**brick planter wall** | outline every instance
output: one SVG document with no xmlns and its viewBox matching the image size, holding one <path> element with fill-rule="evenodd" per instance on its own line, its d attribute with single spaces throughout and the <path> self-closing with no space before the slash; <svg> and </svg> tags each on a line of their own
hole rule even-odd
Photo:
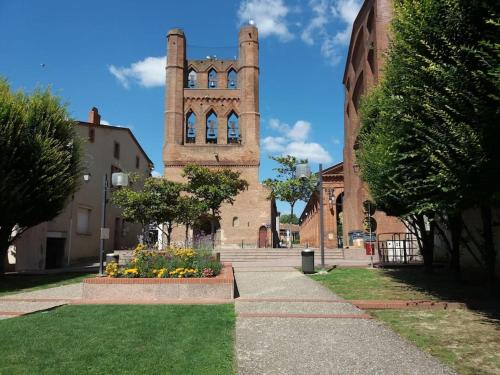
<svg viewBox="0 0 500 375">
<path fill-rule="evenodd" d="M 234 276 L 231 263 L 224 263 L 221 272 L 218 276 L 210 278 L 112 278 L 105 277 L 85 279 L 83 282 L 83 298 L 86 300 L 144 301 L 179 300 L 216 300 L 225 299 L 230 300 L 234 299 Z"/>
</svg>

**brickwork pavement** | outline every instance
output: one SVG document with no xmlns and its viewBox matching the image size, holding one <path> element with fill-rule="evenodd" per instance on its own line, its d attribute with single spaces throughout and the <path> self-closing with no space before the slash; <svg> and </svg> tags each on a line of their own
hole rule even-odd
<svg viewBox="0 0 500 375">
<path fill-rule="evenodd" d="M 421 374 L 454 374 L 454 372 L 395 333 L 353 305 L 343 300 L 324 287 L 291 268 L 283 269 L 279 272 L 270 272 L 264 268 L 254 271 L 234 269 L 240 298 L 235 301 L 237 315 L 236 334 L 236 346 L 238 369 L 238 374 Z"/>
</svg>

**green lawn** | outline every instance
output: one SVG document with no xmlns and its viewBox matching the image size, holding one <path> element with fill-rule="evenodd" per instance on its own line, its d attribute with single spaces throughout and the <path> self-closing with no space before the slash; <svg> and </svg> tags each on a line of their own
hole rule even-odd
<svg viewBox="0 0 500 375">
<path fill-rule="evenodd" d="M 95 277 L 95 274 L 81 273 L 61 273 L 59 274 L 21 275 L 23 274 L 8 275 L 0 276 L 0 297 L 15 293 L 31 291 L 81 282 L 84 278 Z"/>
<path fill-rule="evenodd" d="M 478 312 L 458 310 L 447 310 L 406 311 L 402 310 L 373 311 L 372 314 L 377 318 L 383 321 L 394 330 L 452 367 L 460 374 L 469 375 L 492 374 L 500 374 L 500 332 L 499 323 Z"/>
<path fill-rule="evenodd" d="M 187 374 L 234 374 L 234 362 L 233 358 L 235 314 L 233 304 L 221 305 L 112 305 L 90 306 L 66 306 L 50 311 L 0 321 L 0 374 Z"/>
<path fill-rule="evenodd" d="M 483 285 L 470 285 L 457 283 L 450 274 L 443 269 L 437 269 L 430 275 L 420 268 L 382 269 L 354 268 L 337 268 L 325 275 L 311 275 L 313 279 L 323 284 L 345 299 L 388 300 L 459 300 L 470 299 L 474 300 L 491 298 L 488 288 Z"/>
<path fill-rule="evenodd" d="M 388 310 L 370 311 L 370 313 L 394 330 L 452 367 L 461 374 L 500 374 L 500 299 L 491 294 L 487 286 L 458 283 L 445 269 L 437 270 L 430 275 L 419 269 L 379 269 L 339 268 L 326 275 L 315 275 L 309 276 L 326 286 L 345 299 L 353 300 L 453 300 L 471 303 L 479 310 L 458 309 L 454 310 Z"/>
</svg>

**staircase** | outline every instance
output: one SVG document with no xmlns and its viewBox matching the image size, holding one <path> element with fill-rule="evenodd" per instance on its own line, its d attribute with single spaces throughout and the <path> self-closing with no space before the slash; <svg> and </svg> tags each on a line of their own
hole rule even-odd
<svg viewBox="0 0 500 375">
<path fill-rule="evenodd" d="M 301 254 L 302 248 L 257 248 L 249 249 L 233 248 L 231 249 L 219 249 L 215 251 L 220 252 L 220 258 L 222 262 L 230 262 L 241 266 L 252 263 L 263 263 L 275 265 L 292 266 L 301 266 Z M 333 261 L 344 259 L 342 249 L 325 249 L 325 264 L 331 264 L 335 262 Z M 318 264 L 321 262 L 321 257 L 319 249 L 315 249 L 315 263 Z"/>
</svg>

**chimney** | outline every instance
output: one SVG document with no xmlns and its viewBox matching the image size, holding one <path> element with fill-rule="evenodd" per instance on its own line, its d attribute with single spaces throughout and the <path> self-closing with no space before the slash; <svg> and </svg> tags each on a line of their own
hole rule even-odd
<svg viewBox="0 0 500 375">
<path fill-rule="evenodd" d="M 88 121 L 88 122 L 92 124 L 99 125 L 100 123 L 101 116 L 99 115 L 98 110 L 96 107 L 92 107 L 91 111 L 89 112 Z"/>
</svg>

